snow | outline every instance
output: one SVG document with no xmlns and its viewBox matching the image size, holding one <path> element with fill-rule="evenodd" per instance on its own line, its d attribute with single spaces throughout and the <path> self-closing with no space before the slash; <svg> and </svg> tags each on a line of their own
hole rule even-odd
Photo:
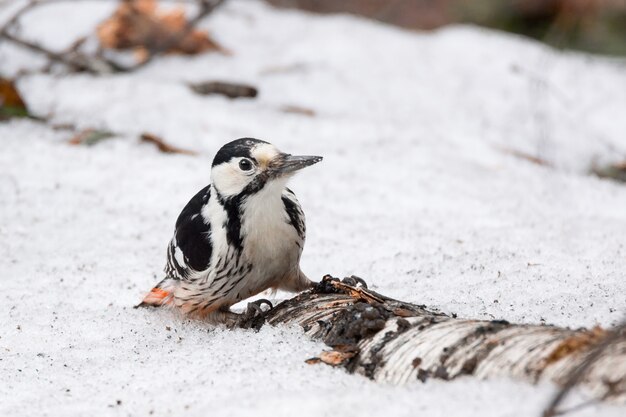
<svg viewBox="0 0 626 417">
<path fill-rule="evenodd" d="M 245 135 L 266 139 L 291 153 L 324 155 L 324 161 L 300 173 L 291 184 L 307 214 L 308 235 L 302 265 L 309 277 L 358 275 L 386 295 L 470 317 L 573 326 L 613 325 L 625 316 L 626 187 L 587 175 L 592 164 L 624 160 L 626 149 L 626 73 L 623 61 L 553 50 L 529 40 L 471 27 L 453 27 L 433 33 L 409 32 L 348 16 L 322 16 L 273 9 L 258 2 L 230 1 L 203 24 L 233 55 L 208 54 L 196 57 L 166 57 L 136 73 L 106 77 L 35 75 L 22 77 L 19 85 L 31 109 L 54 120 L 116 131 L 120 136 L 92 147 L 67 145 L 68 133 L 26 120 L 0 124 L 0 265 L 5 309 L 0 309 L 0 416 L 153 415 L 157 416 L 258 415 L 415 415 L 537 416 L 555 390 L 550 384 L 535 386 L 512 380 L 478 381 L 468 378 L 452 382 L 432 381 L 400 387 L 381 384 L 328 367 L 303 363 L 325 347 L 304 337 L 298 328 L 265 328 L 258 332 L 221 330 L 168 313 L 131 309 L 160 277 L 175 218 L 188 199 L 208 182 L 211 156 L 225 142 Z M 108 12 L 97 2 L 81 2 L 81 7 L 50 6 L 30 17 L 25 34 L 60 49 Z M 252 101 L 196 96 L 184 83 L 217 79 L 247 82 L 260 88 L 260 96 Z M 24 65 L 36 67 L 40 61 L 3 43 L 0 47 L 0 73 L 11 74 Z M 200 152 L 200 156 L 164 155 L 136 138 L 144 130 L 164 137 L 170 143 Z M 623 415 L 624 407 L 593 404 L 568 415 Z M 514 150 L 543 158 L 551 166 L 540 166 L 511 155 Z M 314 117 L 282 112 L 287 105 L 312 109 Z"/>
</svg>

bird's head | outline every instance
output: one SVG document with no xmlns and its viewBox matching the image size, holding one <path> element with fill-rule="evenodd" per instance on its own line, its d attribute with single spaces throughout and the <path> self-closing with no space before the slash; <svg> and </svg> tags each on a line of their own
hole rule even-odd
<svg viewBox="0 0 626 417">
<path fill-rule="evenodd" d="M 226 198 L 242 194 L 253 194 L 270 185 L 281 185 L 280 192 L 289 177 L 302 168 L 312 165 L 322 160 L 321 156 L 296 156 L 281 152 L 274 145 L 261 140 L 249 138 L 241 138 L 226 144 L 218 151 L 213 160 L 211 175 L 212 184 L 222 196 Z"/>
</svg>

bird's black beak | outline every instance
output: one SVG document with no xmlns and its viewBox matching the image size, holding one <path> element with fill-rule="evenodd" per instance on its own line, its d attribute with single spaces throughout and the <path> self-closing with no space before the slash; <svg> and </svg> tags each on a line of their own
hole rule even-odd
<svg viewBox="0 0 626 417">
<path fill-rule="evenodd" d="M 319 162 L 323 159 L 321 156 L 297 156 L 286 154 L 284 154 L 275 162 L 274 167 L 275 173 L 279 176 L 289 174 L 306 167 L 315 164 Z"/>
</svg>

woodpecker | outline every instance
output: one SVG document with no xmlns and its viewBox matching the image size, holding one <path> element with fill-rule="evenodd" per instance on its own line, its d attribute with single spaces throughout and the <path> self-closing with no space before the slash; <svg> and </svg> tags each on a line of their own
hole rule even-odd
<svg viewBox="0 0 626 417">
<path fill-rule="evenodd" d="M 211 170 L 211 183 L 196 194 L 183 209 L 176 222 L 174 235 L 168 246 L 165 276 L 145 297 L 139 306 L 169 306 L 177 308 L 186 315 L 232 326 L 259 313 L 265 300 L 249 304 L 245 314 L 238 314 L 229 310 L 233 304 L 270 288 L 297 292 L 310 288 L 313 284 L 302 271 L 299 264 L 305 240 L 305 217 L 296 196 L 285 184 L 296 171 L 322 161 L 321 156 L 295 156 L 282 152 L 268 142 L 251 138 L 241 138 L 225 144 L 214 157 Z"/>
</svg>

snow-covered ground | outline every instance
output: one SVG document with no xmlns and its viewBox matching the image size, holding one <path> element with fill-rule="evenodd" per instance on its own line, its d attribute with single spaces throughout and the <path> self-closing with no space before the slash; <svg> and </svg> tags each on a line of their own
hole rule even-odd
<svg viewBox="0 0 626 417">
<path fill-rule="evenodd" d="M 325 155 L 324 162 L 302 172 L 291 184 L 307 214 L 309 231 L 302 266 L 311 278 L 357 274 L 383 294 L 467 316 L 574 326 L 613 325 L 626 315 L 626 186 L 586 175 L 592 164 L 623 160 L 626 155 L 626 64 L 622 61 L 555 51 L 534 42 L 477 28 L 455 27 L 428 34 L 413 33 L 348 16 L 316 16 L 294 11 L 279 11 L 253 1 L 230 1 L 203 24 L 234 54 L 163 58 L 137 73 L 107 77 L 33 75 L 21 79 L 19 86 L 33 111 L 63 122 L 112 130 L 121 136 L 91 147 L 67 145 L 68 134 L 25 120 L 0 124 L 0 278 L 4 300 L 0 312 L 0 416 L 92 416 L 319 415 L 538 416 L 555 389 L 549 385 L 534 387 L 513 380 L 429 382 L 400 387 L 383 385 L 327 367 L 306 365 L 303 360 L 320 352 L 325 346 L 306 339 L 297 328 L 264 328 L 260 332 L 215 330 L 202 323 L 184 321 L 172 314 L 131 308 L 161 275 L 166 247 L 177 214 L 190 197 L 208 181 L 211 156 L 225 142 L 243 136 L 261 137 L 292 153 Z M 83 2 L 70 7 L 59 5 L 34 13 L 24 25 L 29 35 L 54 47 L 64 47 L 112 10 L 110 4 Z M 184 83 L 218 79 L 251 83 L 261 90 L 257 100 L 234 100 L 194 95 Z M 9 75 L 20 67 L 38 65 L 34 56 L 0 43 L 0 72 Z M 144 130 L 160 135 L 170 143 L 201 152 L 199 156 L 165 155 L 136 139 Z M 569 415 L 624 415 L 624 406 L 592 405 Z M 313 109 L 315 117 L 282 112 L 284 105 Z M 551 164 L 542 167 L 510 153 L 536 155 Z"/>
</svg>

